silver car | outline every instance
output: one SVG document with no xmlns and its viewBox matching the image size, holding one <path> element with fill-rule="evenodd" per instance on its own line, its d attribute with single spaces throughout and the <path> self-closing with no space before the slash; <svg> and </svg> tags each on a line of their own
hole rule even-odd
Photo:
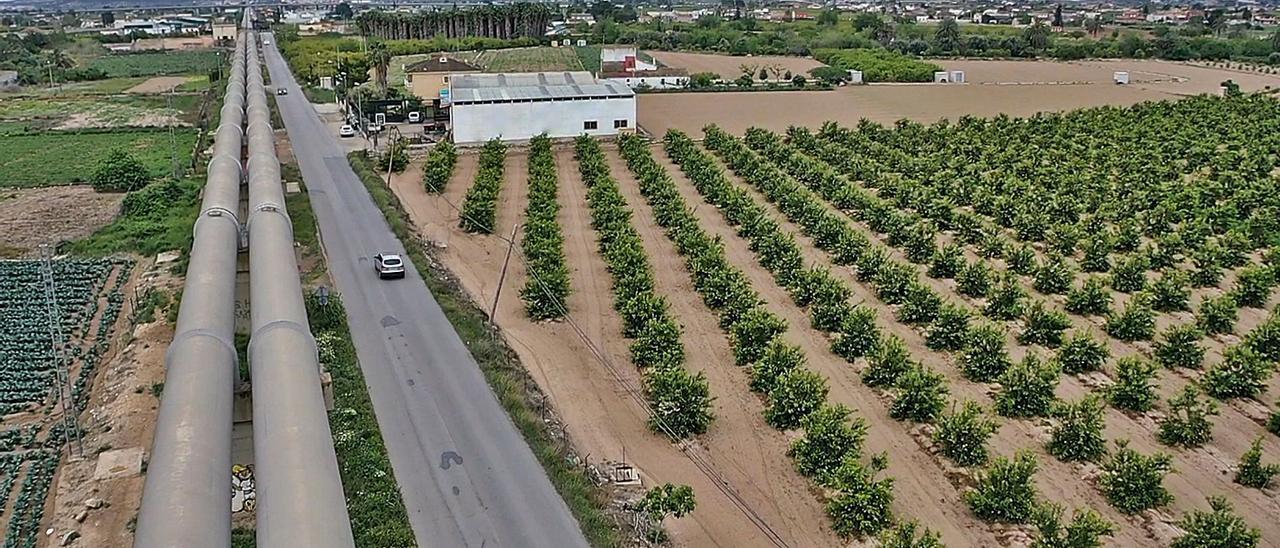
<svg viewBox="0 0 1280 548">
<path fill-rule="evenodd" d="M 403 261 L 398 254 L 376 254 L 373 260 L 375 270 L 381 279 L 398 278 L 402 278 L 406 275 Z"/>
</svg>

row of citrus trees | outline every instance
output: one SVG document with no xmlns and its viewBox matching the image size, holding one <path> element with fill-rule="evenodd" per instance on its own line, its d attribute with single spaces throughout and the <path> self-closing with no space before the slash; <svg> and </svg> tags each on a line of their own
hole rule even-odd
<svg viewBox="0 0 1280 548">
<path fill-rule="evenodd" d="M 727 259 L 722 242 L 704 231 L 667 172 L 655 162 L 646 142 L 638 136 L 622 136 L 621 151 L 659 225 L 683 257 L 695 288 L 707 306 L 718 315 L 721 328 L 728 334 L 736 364 L 750 369 L 750 388 L 765 397 L 765 421 L 779 430 L 804 429 L 788 450 L 800 472 L 828 490 L 827 509 L 836 531 L 843 536 L 879 534 L 892 524 L 893 479 L 878 475 L 888 465 L 884 455 L 863 456 L 867 425 L 844 405 L 827 402 L 827 379 L 808 368 L 804 350 L 785 341 L 786 322 L 770 311 L 743 272 Z M 827 321 L 817 310 L 847 307 L 848 290 L 823 270 L 805 269 L 799 256 L 786 251 L 772 251 L 774 257 L 789 256 L 793 258 L 771 262 L 773 275 L 795 281 L 786 287 L 811 306 L 814 321 Z M 668 134 L 667 149 L 687 173 L 698 173 L 699 189 L 712 203 L 750 204 L 749 198 L 737 193 L 692 152 L 693 143 L 681 134 Z M 752 219 L 749 239 L 763 258 L 763 248 L 797 250 L 791 240 L 778 239 L 778 226 L 761 214 Z M 917 524 L 906 521 L 885 536 L 898 535 L 917 542 L 937 542 L 937 535 L 925 529 L 917 539 Z"/>
<path fill-rule="evenodd" d="M 503 181 L 506 146 L 499 139 L 495 138 L 486 143 L 481 150 L 479 162 L 479 170 L 475 180 L 464 197 L 460 225 L 466 232 L 490 234 L 494 229 L 497 199 Z"/>
<path fill-rule="evenodd" d="M 455 168 L 457 156 L 455 148 L 451 141 L 444 140 L 438 143 L 433 147 L 424 164 L 423 173 L 423 185 L 428 192 L 437 193 L 443 192 Z"/>
<path fill-rule="evenodd" d="M 871 282 L 882 299 L 898 306 L 898 320 L 911 325 L 923 325 L 928 345 L 936 349 L 957 351 L 966 376 L 999 380 L 1002 386 L 996 398 L 996 412 L 1012 417 L 1055 415 L 1058 420 L 1048 450 L 1063 460 L 1073 460 L 1068 451 L 1054 449 L 1074 446 L 1073 440 L 1082 437 L 1095 441 L 1096 449 L 1087 460 L 1097 460 L 1105 449 L 1101 435 L 1101 407 L 1094 398 L 1071 404 L 1056 404 L 1053 393 L 1062 363 L 1077 360 L 1075 354 L 1092 352 L 1099 346 L 1082 339 L 1082 344 L 1064 347 L 1057 360 L 1043 362 L 1033 352 L 1019 364 L 1010 364 L 1001 331 L 992 324 L 969 326 L 970 312 L 961 305 L 948 303 L 918 280 L 915 268 L 888 260 L 884 250 L 867 246 L 866 238 L 825 208 L 812 194 L 769 163 L 760 161 L 737 140 L 713 127 L 707 129 L 707 146 L 720 151 L 730 166 L 761 191 L 839 263 L 856 265 L 859 277 Z M 940 376 L 911 361 L 900 341 L 890 338 L 877 343 L 862 379 L 870 385 L 893 386 L 896 392 L 890 415 L 926 422 L 941 418 L 935 437 L 946 455 L 962 465 L 978 464 L 986 460 L 985 440 L 995 428 L 975 403 L 967 402 L 948 416 L 941 416 L 947 390 Z M 1123 511 L 1132 512 L 1167 502 L 1159 485 L 1167 466 L 1156 466 L 1168 459 L 1167 455 L 1142 456 L 1121 443 L 1104 465 L 1106 472 L 1099 485 L 1110 501 Z M 1148 375 L 1121 376 L 1120 382 L 1108 397 L 1115 406 L 1125 408 L 1146 406 L 1154 396 Z M 971 495 L 969 502 L 978 516 L 997 521 L 1024 521 L 1036 517 L 1039 524 L 1059 510 L 1037 511 L 1028 501 L 1023 510 L 1006 516 L 1001 503 L 984 510 L 983 505 Z M 997 460 L 983 478 L 998 478 L 997 484 L 1010 485 L 1010 476 L 1024 476 L 1028 486 L 1035 461 L 1030 455 L 1017 457 L 1015 461 Z M 1184 403 L 1189 412 L 1169 419 L 1161 429 L 1171 432 L 1169 444 L 1180 443 L 1188 414 L 1195 418 L 1207 407 L 1192 393 Z M 851 202 L 861 199 L 857 190 L 844 186 L 826 186 L 827 193 Z M 1075 516 L 1080 526 L 1101 521 L 1086 511 Z M 1034 313 L 1022 335 L 1038 338 Z M 1130 368 L 1146 372 L 1148 365 L 1133 359 Z M 1134 462 L 1144 463 L 1140 468 L 1129 465 Z M 727 216 L 734 209 L 725 206 Z"/>
<path fill-rule="evenodd" d="M 631 222 L 631 212 L 609 170 L 600 146 L 594 139 L 583 135 L 575 142 L 575 154 L 583 180 L 588 188 L 587 201 L 591 211 L 592 226 L 597 235 L 599 251 L 613 280 L 614 308 L 623 321 L 623 335 L 630 339 L 631 361 L 643 371 L 645 393 L 649 401 L 651 414 L 650 427 L 675 439 L 681 439 L 705 432 L 713 418 L 712 401 L 708 384 L 703 374 L 693 374 L 684 368 L 685 354 L 681 338 L 681 328 L 670 313 L 666 298 L 656 292 L 653 271 L 639 234 Z"/>
<path fill-rule="evenodd" d="M 534 320 L 559 319 L 568 313 L 566 303 L 570 291 L 569 274 L 565 260 L 563 232 L 557 218 L 558 211 L 556 168 L 552 153 L 550 140 L 545 134 L 535 137 L 531 142 L 528 162 L 529 194 L 522 247 L 527 270 L 527 279 L 521 293 L 527 315 Z"/>
<path fill-rule="evenodd" d="M 967 297 L 987 300 L 987 316 L 1006 320 L 1022 311 L 1026 326 L 1021 341 L 1057 347 L 1071 321 L 1060 311 L 1052 310 L 1041 302 L 1025 305 L 1026 293 L 1019 290 L 1009 271 L 1002 273 L 999 286 L 991 282 L 994 270 L 982 259 L 967 264 L 955 243 L 936 249 L 930 230 L 917 239 L 893 232 L 898 224 L 881 222 L 893 204 L 835 174 L 827 163 L 801 155 L 767 131 L 749 130 L 747 142 L 851 216 L 868 224 L 874 230 L 887 232 L 891 244 L 896 238 L 908 259 L 928 266 L 928 274 L 936 279 L 955 278 L 958 292 Z M 1142 269 L 1135 272 L 1143 288 L 1122 310 L 1110 311 L 1111 296 L 1095 277 L 1068 292 L 1065 310 L 1078 315 L 1105 315 L 1104 332 L 1119 341 L 1156 340 L 1151 354 L 1156 362 L 1170 368 L 1201 369 L 1206 351 L 1200 340 L 1213 334 L 1232 333 L 1238 313 L 1237 304 L 1264 308 L 1276 283 L 1278 264 L 1273 261 L 1240 270 L 1232 290 L 1220 297 L 1205 299 L 1193 323 L 1173 324 L 1156 336 L 1156 311 L 1169 312 L 1189 309 L 1190 292 L 1178 270 L 1172 270 L 1146 288 Z M 1220 399 L 1260 396 L 1280 356 L 1279 320 L 1274 316 L 1245 336 L 1245 343 L 1228 347 L 1223 361 L 1206 371 L 1200 382 L 1205 392 Z M 1082 358 L 1061 360 L 1067 373 L 1082 373 L 1100 370 L 1109 355 L 1105 345 L 1079 332 L 1062 349 Z M 1027 273 L 1033 277 L 1032 287 L 1043 294 L 1053 293 L 1046 286 L 1065 282 L 1057 273 L 1066 271 L 1066 266 L 1050 261 Z M 1153 378 L 1156 369 L 1124 359 L 1117 364 L 1117 376 Z M 806 131 L 790 131 L 792 142 L 814 142 Z M 994 311 L 990 304 L 1007 302 L 1012 304 Z"/>
<path fill-rule="evenodd" d="M 1126 342 L 1156 339 L 1156 314 L 1191 311 L 1191 287 L 1215 287 L 1221 282 L 1224 268 L 1247 265 L 1248 240 L 1227 237 L 1207 239 L 1208 259 L 1196 258 L 1197 269 L 1189 273 L 1176 267 L 1180 251 L 1168 245 L 1148 246 L 1113 263 L 1108 255 L 1114 245 L 1103 230 L 1086 244 L 1079 264 L 1087 271 L 1110 271 L 1110 276 L 1093 276 L 1076 286 L 1074 262 L 1055 250 L 1040 262 L 1030 245 L 1012 246 L 988 220 L 955 208 L 955 203 L 944 197 L 920 198 L 929 192 L 906 192 L 899 185 L 906 179 L 884 176 L 883 166 L 875 166 L 873 160 L 850 161 L 854 150 L 835 143 L 840 139 L 851 139 L 852 133 L 827 125 L 823 133 L 839 136 L 823 143 L 803 128 L 789 130 L 789 141 L 821 160 L 815 163 L 775 141 L 776 135 L 758 130 L 748 131 L 747 141 L 793 173 L 818 163 L 843 166 L 850 177 L 876 181 L 878 197 L 888 197 L 871 216 L 881 218 L 890 202 L 899 207 L 911 206 L 918 216 L 896 213 L 905 219 L 887 224 L 890 237 L 903 233 L 920 236 L 906 241 L 909 257 L 933 268 L 948 269 L 958 267 L 963 259 L 961 247 L 955 243 L 936 249 L 932 238 L 940 228 L 954 230 L 958 240 L 985 258 L 1003 258 L 1008 270 L 1029 279 L 1031 287 L 1045 295 L 1066 295 L 1065 309 L 1072 314 L 1105 318 L 1104 331 L 1115 339 Z M 1277 282 L 1275 269 L 1280 252 L 1265 255 L 1265 264 L 1246 266 L 1237 271 L 1232 290 L 1216 297 L 1204 297 L 1195 313 L 1196 323 L 1172 326 L 1159 336 L 1161 344 L 1176 350 L 1170 356 L 1186 367 L 1200 367 L 1196 339 L 1232 332 L 1241 306 L 1263 308 Z M 1108 288 L 1135 295 L 1123 310 L 1112 310 L 1112 295 Z M 1135 250 L 1140 234 L 1130 227 L 1125 250 Z M 980 282 L 990 269 L 972 270 L 961 273 Z M 1153 267 L 1163 272 L 1157 280 L 1149 281 L 1146 271 Z M 829 171 L 821 176 L 835 177 Z"/>
</svg>

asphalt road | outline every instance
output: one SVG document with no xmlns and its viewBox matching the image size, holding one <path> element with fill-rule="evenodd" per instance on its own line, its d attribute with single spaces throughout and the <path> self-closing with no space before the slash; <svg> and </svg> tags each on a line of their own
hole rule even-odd
<svg viewBox="0 0 1280 548">
<path fill-rule="evenodd" d="M 411 264 L 404 280 L 379 281 L 370 260 L 378 252 L 404 253 L 404 249 L 348 163 L 342 147 L 310 106 L 273 42 L 263 49 L 273 87 L 285 86 L 290 94 L 276 98 L 314 210 L 331 272 L 346 307 L 352 335 L 374 409 L 419 547 L 532 547 L 567 548 L 587 546 L 579 526 L 490 389 L 470 353 Z"/>
</svg>

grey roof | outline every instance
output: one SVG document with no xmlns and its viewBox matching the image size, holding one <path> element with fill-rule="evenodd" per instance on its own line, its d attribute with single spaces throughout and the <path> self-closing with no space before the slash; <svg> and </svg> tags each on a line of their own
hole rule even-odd
<svg viewBox="0 0 1280 548">
<path fill-rule="evenodd" d="M 458 104 L 492 101 L 519 101 L 596 98 L 623 98 L 634 97 L 634 92 L 623 83 L 596 80 L 589 72 L 538 73 L 465 74 L 453 76 L 451 82 L 451 103 Z"/>
</svg>

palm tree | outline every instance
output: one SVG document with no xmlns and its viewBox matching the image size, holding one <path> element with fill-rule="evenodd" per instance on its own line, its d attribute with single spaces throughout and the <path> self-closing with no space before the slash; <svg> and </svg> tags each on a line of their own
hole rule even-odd
<svg viewBox="0 0 1280 548">
<path fill-rule="evenodd" d="M 370 62 L 374 65 L 377 84 L 379 88 L 385 91 L 388 89 L 388 71 L 392 56 L 384 42 L 377 41 L 370 44 L 369 52 Z"/>
<path fill-rule="evenodd" d="M 1048 47 L 1050 38 L 1051 30 L 1043 21 L 1038 21 L 1024 30 L 1024 38 L 1030 48 L 1034 50 L 1042 50 Z"/>
<path fill-rule="evenodd" d="M 959 50 L 960 46 L 960 31 L 958 23 L 952 18 L 947 18 L 938 27 L 934 36 L 935 45 L 940 51 L 951 52 Z"/>
</svg>

